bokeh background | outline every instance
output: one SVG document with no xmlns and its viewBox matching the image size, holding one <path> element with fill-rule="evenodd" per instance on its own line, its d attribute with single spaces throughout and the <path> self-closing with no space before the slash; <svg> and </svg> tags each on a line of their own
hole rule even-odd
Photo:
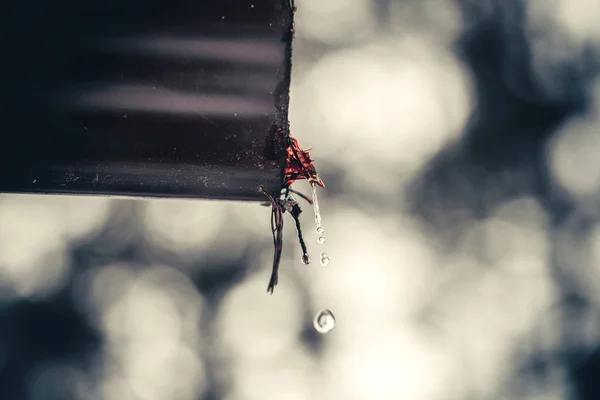
<svg viewBox="0 0 600 400">
<path fill-rule="evenodd" d="M 319 193 L 327 243 L 317 244 L 312 209 L 306 204 L 302 218 L 312 263 L 303 266 L 292 220 L 287 218 L 280 283 L 272 297 L 265 293 L 273 255 L 269 209 L 254 203 L 9 195 L 0 195 L 0 399 L 112 400 L 273 399 L 547 400 L 600 399 L 600 28 L 600 2 L 596 0 L 298 0 L 290 115 L 292 132 L 311 153 L 328 189 Z M 337 328 L 324 336 L 313 331 L 312 318 L 320 308 L 331 308 L 337 319 Z M 318 264 L 320 252 L 328 252 L 331 262 L 326 268 Z M 306 183 L 296 188 L 308 192 Z"/>
</svg>

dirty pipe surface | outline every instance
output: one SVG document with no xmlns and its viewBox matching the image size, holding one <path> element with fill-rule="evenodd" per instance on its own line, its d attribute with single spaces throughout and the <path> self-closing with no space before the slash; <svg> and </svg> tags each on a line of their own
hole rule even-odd
<svg viewBox="0 0 600 400">
<path fill-rule="evenodd" d="M 84 194 L 164 197 L 189 197 L 244 200 L 264 200 L 264 195 L 256 191 L 260 184 L 275 192 L 281 185 L 285 143 L 288 132 L 288 108 L 293 14 L 288 0 L 173 0 L 65 1 L 51 2 L 35 0 L 27 3 L 11 2 L 3 12 L 9 24 L 4 26 L 3 64 L 5 83 L 2 92 L 4 113 L 0 149 L 0 192 Z"/>
</svg>

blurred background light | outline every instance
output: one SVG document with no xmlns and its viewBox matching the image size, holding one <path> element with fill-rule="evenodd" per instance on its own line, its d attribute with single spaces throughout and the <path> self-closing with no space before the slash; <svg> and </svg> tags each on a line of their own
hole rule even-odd
<svg viewBox="0 0 600 400">
<path fill-rule="evenodd" d="M 555 181 L 571 196 L 576 199 L 596 198 L 600 193 L 600 150 L 600 132 L 597 127 L 600 122 L 600 90 L 597 82 L 595 86 L 596 91 L 592 93 L 594 97 L 594 107 L 585 115 L 573 118 L 560 128 L 551 142 L 548 149 L 549 167 Z"/>
<path fill-rule="evenodd" d="M 298 39 L 310 38 L 331 45 L 347 44 L 366 38 L 375 28 L 375 23 L 373 2 L 369 0 L 355 0 L 351 2 L 340 0 L 333 0 L 326 2 L 315 0 L 307 0 L 298 4 L 299 10 L 296 15 L 296 25 L 303 28 L 296 30 Z"/>
<path fill-rule="evenodd" d="M 265 282 L 269 282 L 261 276 L 241 283 L 230 291 L 223 300 L 218 318 L 218 331 L 216 335 L 226 350 L 234 356 L 258 358 L 267 357 L 277 354 L 285 353 L 286 349 L 293 347 L 302 327 L 300 299 L 291 287 L 283 282 L 277 289 L 277 300 L 265 295 L 266 289 Z"/>
<path fill-rule="evenodd" d="M 395 189 L 402 180 L 396 178 L 396 173 L 404 177 L 413 175 L 442 147 L 458 139 L 471 109 L 472 102 L 469 77 L 460 64 L 445 47 L 423 38 L 399 35 L 395 37 L 382 37 L 375 41 L 357 48 L 337 50 L 323 57 L 311 70 L 292 81 L 292 95 L 290 116 L 293 132 L 301 132 L 314 149 L 313 156 L 326 160 L 334 160 L 344 166 L 345 178 L 344 184 L 354 188 L 358 185 L 383 194 Z"/>
</svg>

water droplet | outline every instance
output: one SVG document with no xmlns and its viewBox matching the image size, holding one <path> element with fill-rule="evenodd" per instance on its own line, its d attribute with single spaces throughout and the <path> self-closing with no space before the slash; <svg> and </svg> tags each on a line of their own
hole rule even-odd
<svg viewBox="0 0 600 400">
<path fill-rule="evenodd" d="M 321 258 L 320 262 L 322 266 L 326 266 L 329 265 L 330 261 L 330 260 L 327 254 L 325 253 L 321 253 Z"/>
<path fill-rule="evenodd" d="M 324 228 L 322 226 L 318 226 L 320 227 L 317 227 L 315 231 L 316 231 L 316 233 L 320 235 L 324 233 Z"/>
<path fill-rule="evenodd" d="M 311 260 L 310 256 L 308 254 L 304 254 L 301 259 L 302 263 L 306 265 L 309 264 L 310 264 Z"/>
<path fill-rule="evenodd" d="M 325 243 L 326 240 L 325 237 L 321 236 L 318 239 L 318 243 L 321 244 Z"/>
<path fill-rule="evenodd" d="M 316 315 L 313 320 L 313 324 L 316 331 L 323 334 L 329 332 L 335 328 L 335 324 L 336 322 L 335 318 L 333 314 L 330 310 L 326 309 L 321 309 Z"/>
</svg>

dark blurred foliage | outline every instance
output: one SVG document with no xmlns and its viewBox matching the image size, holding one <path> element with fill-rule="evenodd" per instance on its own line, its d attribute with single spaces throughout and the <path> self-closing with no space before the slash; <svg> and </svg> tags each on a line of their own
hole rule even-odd
<svg viewBox="0 0 600 400">
<path fill-rule="evenodd" d="M 553 189 L 547 170 L 546 147 L 555 130 L 569 118 L 584 112 L 590 106 L 588 89 L 600 70 L 600 54 L 591 48 L 584 49 L 580 58 L 565 64 L 556 76 L 564 90 L 556 97 L 545 94 L 532 66 L 530 42 L 525 31 L 525 2 L 515 0 L 487 2 L 489 9 L 484 12 L 475 0 L 462 0 L 463 18 L 473 23 L 456 45 L 456 50 L 470 68 L 476 83 L 477 108 L 466 128 L 464 140 L 438 154 L 425 171 L 413 184 L 412 210 L 442 233 L 446 245 L 453 246 L 457 230 L 461 230 L 460 211 L 467 210 L 475 218 L 485 218 L 498 203 L 524 195 L 535 196 L 550 217 L 551 229 L 555 231 L 576 217 L 581 230 L 597 221 L 593 216 L 581 216 L 575 204 Z M 586 323 L 597 324 L 600 311 L 577 287 L 568 271 L 573 267 L 558 259 L 556 243 L 550 243 L 550 264 L 560 299 L 555 309 L 548 312 L 550 318 L 559 319 L 559 352 L 530 347 L 528 359 L 508 384 L 507 392 L 521 396 L 531 382 L 545 386 L 551 383 L 555 367 L 566 368 L 572 388 L 569 399 L 600 399 L 600 347 L 591 350 L 578 344 L 574 337 L 580 337 Z M 472 190 L 464 190 L 465 182 Z"/>
</svg>

